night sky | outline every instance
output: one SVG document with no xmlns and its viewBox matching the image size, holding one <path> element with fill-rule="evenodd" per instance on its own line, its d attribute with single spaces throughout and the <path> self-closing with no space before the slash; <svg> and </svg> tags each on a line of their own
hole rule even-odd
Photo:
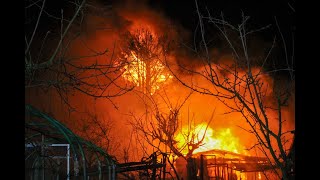
<svg viewBox="0 0 320 180">
<path fill-rule="evenodd" d="M 206 8 L 210 11 L 211 15 L 216 16 L 223 12 L 227 18 L 231 18 L 232 20 L 237 21 L 242 10 L 246 14 L 253 17 L 256 22 L 265 23 L 271 23 L 273 16 L 278 16 L 282 18 L 288 18 L 293 15 L 292 11 L 286 2 L 287 1 L 277 1 L 273 0 L 269 1 L 258 1 L 238 0 L 240 1 L 228 0 L 213 1 L 207 0 L 199 0 L 198 3 L 201 11 L 206 12 Z M 171 18 L 179 20 L 184 26 L 188 27 L 194 23 L 194 20 L 197 16 L 196 12 L 195 1 L 191 0 L 185 1 L 170 1 L 166 0 L 160 1 L 153 1 L 149 0 L 149 4 L 156 9 L 163 10 Z"/>
<path fill-rule="evenodd" d="M 278 21 L 284 36 L 290 35 L 295 27 L 295 8 L 296 4 L 294 0 L 285 1 L 269 0 L 261 1 L 239 0 L 198 0 L 199 9 L 203 16 L 207 16 L 207 10 L 209 11 L 211 16 L 219 18 L 222 12 L 226 20 L 234 24 L 240 23 L 241 19 L 241 13 L 243 12 L 246 16 L 250 16 L 250 25 L 259 28 L 271 24 L 275 25 L 275 16 Z M 120 6 L 120 7 L 125 4 L 132 4 L 135 6 L 143 5 L 158 13 L 162 14 L 172 22 L 180 25 L 188 31 L 193 32 L 198 22 L 198 17 L 194 0 L 95 0 L 100 4 L 113 7 Z M 60 8 L 64 7 L 64 13 L 68 13 L 68 8 L 70 8 L 70 4 L 63 0 L 57 1 L 47 1 L 46 10 L 56 16 L 60 16 Z M 272 39 L 273 36 L 270 36 L 270 32 L 266 32 L 265 36 Z M 276 33 L 277 29 L 275 27 L 271 29 Z M 28 18 L 31 14 L 25 14 Z M 46 23 L 45 19 L 41 23 Z M 42 17 L 46 18 L 46 16 Z M 50 26 L 52 26 L 51 22 Z"/>
<path fill-rule="evenodd" d="M 293 40 L 293 36 L 295 32 L 296 14 L 295 10 L 296 4 L 294 0 L 284 1 L 270 0 L 266 1 L 234 0 L 198 0 L 199 9 L 203 16 L 208 16 L 208 10 L 210 13 L 211 17 L 221 18 L 221 13 L 223 13 L 224 18 L 233 25 L 238 25 L 241 21 L 241 14 L 251 17 L 250 18 L 247 24 L 252 29 L 258 29 L 268 25 L 272 25 L 267 30 L 258 32 L 258 36 L 265 42 L 272 42 L 275 35 L 280 41 L 280 35 L 274 19 L 276 18 L 282 34 L 288 47 L 292 47 Z M 105 0 L 106 4 L 112 4 L 110 5 L 120 6 L 129 2 L 135 6 L 139 6 L 139 4 L 146 6 L 156 12 L 162 14 L 174 24 L 182 27 L 186 30 L 191 33 L 189 41 L 192 41 L 192 35 L 194 35 L 196 27 L 199 21 L 194 0 L 174 0 L 176 1 L 168 0 L 117 0 L 107 1 Z M 211 38 L 219 34 L 212 24 L 205 24 L 207 38 Z M 278 56 L 279 58 L 278 62 L 280 67 L 285 62 L 279 62 L 285 58 Z M 201 39 L 199 36 L 197 40 Z M 293 48 L 286 48 L 291 49 Z"/>
<path fill-rule="evenodd" d="M 222 11 L 226 17 L 234 22 L 238 22 L 242 11 L 253 19 L 253 22 L 260 26 L 267 24 L 274 23 L 274 16 L 286 22 L 284 26 L 288 26 L 294 24 L 295 12 L 295 1 L 291 0 L 287 1 L 279 1 L 275 0 L 261 1 L 239 0 L 198 0 L 198 6 L 205 16 L 208 8 L 212 16 L 219 16 Z M 195 2 L 194 0 L 129 0 L 131 2 L 134 4 L 146 4 L 153 9 L 159 12 L 163 13 L 172 20 L 176 21 L 180 23 L 186 28 L 192 30 L 197 22 L 197 16 Z M 119 0 L 105 1 L 112 4 L 115 3 L 120 4 L 128 2 L 128 0 Z"/>
<path fill-rule="evenodd" d="M 274 15 L 281 21 L 285 21 L 284 26 L 291 26 L 294 22 L 294 18 L 295 14 L 291 8 L 288 4 L 289 2 L 292 7 L 295 7 L 295 3 L 288 1 L 281 1 L 273 0 L 265 1 L 233 0 L 221 0 L 217 1 L 211 0 L 198 0 L 198 4 L 201 12 L 206 15 L 207 9 L 209 10 L 211 15 L 215 17 L 220 16 L 220 13 L 223 12 L 224 16 L 231 21 L 238 23 L 241 16 L 241 12 L 251 17 L 253 22 L 254 23 L 259 26 L 262 26 L 267 24 L 274 23 Z M 182 24 L 185 27 L 192 30 L 197 22 L 198 21 L 197 16 L 196 10 L 195 1 L 191 0 L 184 1 L 180 0 L 175 1 L 163 0 L 147 0 L 148 4 L 154 9 L 164 13 L 171 19 L 176 20 Z"/>
</svg>

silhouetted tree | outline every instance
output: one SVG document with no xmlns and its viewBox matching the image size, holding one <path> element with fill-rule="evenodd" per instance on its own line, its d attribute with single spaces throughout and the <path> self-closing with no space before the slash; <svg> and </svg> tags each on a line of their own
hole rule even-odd
<svg viewBox="0 0 320 180">
<path fill-rule="evenodd" d="M 286 146 L 287 142 L 292 142 L 294 129 L 284 129 L 283 123 L 288 120 L 284 118 L 283 109 L 289 105 L 289 100 L 294 94 L 294 84 L 295 80 L 294 67 L 294 51 L 289 51 L 288 42 L 289 39 L 285 39 L 275 18 L 275 24 L 279 31 L 279 36 L 275 37 L 273 43 L 267 52 L 267 56 L 258 58 L 253 56 L 250 50 L 260 44 L 249 45 L 249 37 L 256 32 L 262 31 L 268 28 L 269 26 L 256 29 L 248 29 L 249 17 L 242 14 L 241 24 L 233 25 L 224 19 L 223 15 L 219 18 L 212 17 L 208 11 L 207 17 L 200 11 L 196 0 L 196 7 L 199 20 L 200 46 L 194 48 L 194 52 L 196 52 L 201 60 L 201 68 L 189 67 L 185 65 L 178 66 L 182 71 L 209 82 L 211 86 L 207 86 L 194 82 L 195 77 L 190 81 L 183 80 L 179 74 L 172 71 L 174 75 L 183 85 L 196 92 L 213 96 L 217 98 L 230 109 L 230 113 L 234 112 L 240 113 L 251 129 L 244 129 L 255 136 L 258 143 L 254 146 L 260 149 L 270 161 L 270 163 L 274 164 L 281 170 L 281 174 L 275 171 L 279 178 L 288 179 L 293 178 L 290 172 L 294 163 L 291 154 L 289 157 L 290 146 Z M 225 41 L 231 50 L 232 57 L 229 62 L 218 62 L 213 59 L 210 53 L 209 41 L 206 35 L 206 24 L 212 25 Z M 269 66 L 274 63 L 271 54 L 274 49 L 275 44 L 281 44 L 284 51 L 285 66 Z M 269 77 L 273 77 L 273 81 L 264 81 Z M 173 65 L 168 63 L 168 67 L 172 69 Z M 271 117 L 270 113 L 276 114 L 276 117 Z M 277 127 L 271 127 L 276 123 Z M 282 78 L 285 73 L 286 79 Z M 269 87 L 272 89 L 270 93 Z"/>
<path fill-rule="evenodd" d="M 61 99 L 70 107 L 73 107 L 69 103 L 68 98 L 75 92 L 79 92 L 85 95 L 96 98 L 105 98 L 111 101 L 113 97 L 120 96 L 133 89 L 133 86 L 128 86 L 120 81 L 121 73 L 121 65 L 117 64 L 113 55 L 114 51 L 107 49 L 100 52 L 87 46 L 86 42 L 80 39 L 84 32 L 84 22 L 87 15 L 93 12 L 99 12 L 100 16 L 106 16 L 110 10 L 109 7 L 105 8 L 101 8 L 95 7 L 89 0 L 59 2 L 47 0 L 40 1 L 26 0 L 25 3 L 25 68 L 25 87 L 26 91 L 44 90 L 45 92 L 49 90 L 55 90 Z M 76 41 L 82 43 L 89 53 L 78 57 L 72 57 L 69 52 L 72 47 L 77 45 Z M 105 55 L 110 54 L 110 59 Z"/>
</svg>

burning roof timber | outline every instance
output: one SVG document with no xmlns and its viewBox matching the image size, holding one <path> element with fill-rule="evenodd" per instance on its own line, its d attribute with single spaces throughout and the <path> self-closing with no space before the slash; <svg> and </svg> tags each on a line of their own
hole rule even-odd
<svg viewBox="0 0 320 180">
<path fill-rule="evenodd" d="M 270 163 L 268 159 L 269 158 L 264 157 L 250 156 L 240 154 L 224 150 L 213 149 L 208 151 L 207 151 L 195 154 L 194 154 L 193 158 L 204 158 L 206 162 L 207 166 L 214 165 L 212 166 L 219 165 L 227 165 L 236 171 L 247 172 L 258 172 L 273 169 L 276 167 Z"/>
</svg>

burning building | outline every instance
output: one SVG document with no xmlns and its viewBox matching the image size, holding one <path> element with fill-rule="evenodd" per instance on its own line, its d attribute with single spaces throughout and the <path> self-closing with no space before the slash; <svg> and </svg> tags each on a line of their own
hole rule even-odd
<svg viewBox="0 0 320 180">
<path fill-rule="evenodd" d="M 71 33 L 66 31 L 66 40 L 62 40 L 58 37 L 58 44 L 51 57 L 50 50 L 42 52 L 42 47 L 47 47 L 40 43 L 41 54 L 35 47 L 31 53 L 29 46 L 32 41 L 34 29 L 29 32 L 31 40 L 26 49 L 26 58 L 39 57 L 36 61 L 26 59 L 27 74 L 26 81 L 27 102 L 53 115 L 66 124 L 75 134 L 86 137 L 86 141 L 96 142 L 107 151 L 101 154 L 110 154 L 124 162 L 113 168 L 114 173 L 132 170 L 153 178 L 160 174 L 164 179 L 178 176 L 187 179 L 262 179 L 273 176 L 278 179 L 287 174 L 287 170 L 292 167 L 291 147 L 294 129 L 294 89 L 294 76 L 289 59 L 286 67 L 274 68 L 271 57 L 279 57 L 272 50 L 284 43 L 272 41 L 269 48 L 262 46 L 269 43 L 257 43 L 248 37 L 256 30 L 247 28 L 248 17 L 244 15 L 240 24 L 233 25 L 222 18 L 205 17 L 196 3 L 198 24 L 192 38 L 188 37 L 187 43 L 181 41 L 189 34 L 178 25 L 174 26 L 163 14 L 150 9 L 145 5 L 135 5 L 132 1 L 125 5 L 116 4 L 112 12 L 116 16 L 94 16 L 108 12 L 107 8 L 88 10 L 94 6 L 74 3 L 79 10 L 84 6 L 89 13 L 95 12 L 93 16 L 81 16 Z M 167 158 L 167 162 L 162 159 L 160 165 L 153 154 L 160 154 Z M 73 31 L 86 32 L 73 39 Z M 63 109 L 70 104 L 75 105 L 75 111 Z M 44 88 L 42 96 L 38 96 L 37 88 Z M 205 29 L 206 25 L 213 25 L 217 30 Z M 97 113 L 88 118 L 87 111 Z M 30 3 L 30 7 L 36 4 L 41 8 L 40 2 Z M 100 175 L 106 167 L 99 166 Z M 52 88 L 57 91 L 48 95 Z M 281 73 L 284 68 L 286 77 Z M 98 23 L 99 30 L 94 29 Z M 62 21 L 61 28 L 65 27 Z M 142 159 L 146 161 L 137 162 Z"/>
<path fill-rule="evenodd" d="M 195 177 L 202 180 L 213 179 L 237 180 L 240 179 L 246 180 L 267 179 L 275 179 L 272 175 L 272 171 L 279 170 L 273 165 L 271 165 L 268 159 L 264 157 L 260 157 L 248 156 L 223 150 L 219 150 L 215 149 L 217 150 L 213 150 L 194 154 L 192 157 L 186 160 L 181 159 L 177 160 L 176 167 L 179 174 L 183 179 L 194 179 Z"/>
<path fill-rule="evenodd" d="M 185 156 L 177 158 L 176 163 L 175 163 L 179 176 L 185 179 L 189 179 L 200 178 L 201 180 L 208 179 L 227 179 L 233 180 L 244 179 L 248 180 L 265 179 L 265 175 L 270 179 L 272 175 L 273 171 L 278 171 L 277 167 L 271 163 L 269 159 L 265 157 L 251 156 L 239 142 L 239 139 L 233 136 L 230 129 L 223 129 L 217 133 L 213 133 L 213 130 L 205 124 L 199 124 L 191 133 L 181 132 L 176 137 L 180 147 L 182 147 L 181 151 Z M 198 143 L 198 141 L 201 141 L 200 146 L 190 153 L 191 148 L 188 147 Z M 193 137 L 196 136 L 192 141 L 189 137 Z"/>
</svg>

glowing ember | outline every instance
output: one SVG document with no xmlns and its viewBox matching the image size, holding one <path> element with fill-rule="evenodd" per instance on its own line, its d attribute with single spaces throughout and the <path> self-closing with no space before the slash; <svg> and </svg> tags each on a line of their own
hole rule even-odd
<svg viewBox="0 0 320 180">
<path fill-rule="evenodd" d="M 200 141 L 201 141 L 202 137 L 204 136 L 202 143 L 199 148 L 198 148 L 192 153 L 194 154 L 199 152 L 203 152 L 214 149 L 224 150 L 236 153 L 240 153 L 244 148 L 240 145 L 239 140 L 239 139 L 233 136 L 230 129 L 228 128 L 224 129 L 220 129 L 220 130 L 215 132 L 212 128 L 208 127 L 206 131 L 207 124 L 205 123 L 201 123 L 194 128 L 190 130 L 190 128 L 188 131 L 188 127 L 183 127 L 181 132 L 180 133 L 176 135 L 175 140 L 178 141 L 178 148 L 181 149 L 182 154 L 186 155 L 188 152 L 187 143 L 190 142 L 195 144 L 196 143 Z M 194 137 L 193 139 L 191 138 Z"/>
<path fill-rule="evenodd" d="M 124 72 L 122 75 L 126 80 L 134 84 L 139 87 L 145 92 L 150 93 L 151 95 L 155 93 L 155 91 L 159 89 L 162 85 L 168 82 L 167 80 L 171 79 L 174 77 L 168 72 L 166 72 L 165 66 L 158 60 L 154 60 L 149 62 L 150 64 L 148 65 L 142 60 L 139 59 L 133 51 L 131 51 L 131 56 L 129 57 L 130 61 L 127 65 L 124 66 Z"/>
</svg>

